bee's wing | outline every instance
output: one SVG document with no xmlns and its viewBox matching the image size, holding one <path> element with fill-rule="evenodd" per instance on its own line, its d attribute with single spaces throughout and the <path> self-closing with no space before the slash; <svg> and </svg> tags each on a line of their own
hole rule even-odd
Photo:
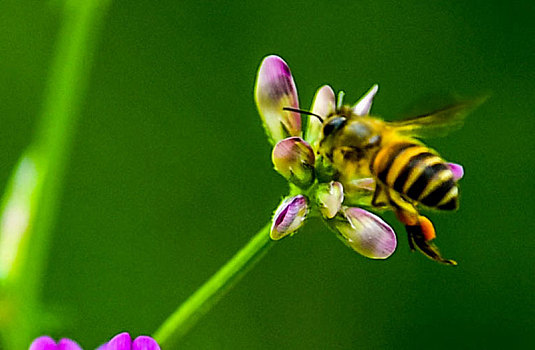
<svg viewBox="0 0 535 350">
<path fill-rule="evenodd" d="M 462 125 L 466 116 L 474 109 L 485 101 L 487 97 L 483 97 L 477 99 L 463 102 L 449 106 L 431 113 L 411 118 L 398 121 L 390 122 L 389 125 L 395 129 L 398 133 L 410 136 L 421 137 L 437 137 L 444 136 L 451 131 L 459 129 Z"/>
</svg>

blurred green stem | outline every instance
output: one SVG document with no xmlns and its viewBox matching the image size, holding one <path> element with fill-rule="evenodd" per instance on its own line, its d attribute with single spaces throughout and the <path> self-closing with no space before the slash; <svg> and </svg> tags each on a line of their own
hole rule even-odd
<svg viewBox="0 0 535 350">
<path fill-rule="evenodd" d="M 154 338 L 160 345 L 162 349 L 171 349 L 204 314 L 240 279 L 248 269 L 252 267 L 274 242 L 269 238 L 270 226 L 269 224 L 263 228 L 239 251 L 207 281 L 182 304 L 178 308 L 160 327 L 154 334 Z"/>
<path fill-rule="evenodd" d="M 81 100 L 87 84 L 95 35 L 99 28 L 108 0 L 65 0 L 63 24 L 59 32 L 55 55 L 46 87 L 42 111 L 39 119 L 35 138 L 21 157 L 9 181 L 8 186 L 2 200 L 2 210 L 0 238 L 0 310 L 0 328 L 2 332 L 5 349 L 26 349 L 33 337 L 43 332 L 43 315 L 39 313 L 41 309 L 40 297 L 50 238 L 61 192 L 64 170 L 68 159 L 71 142 Z"/>
</svg>

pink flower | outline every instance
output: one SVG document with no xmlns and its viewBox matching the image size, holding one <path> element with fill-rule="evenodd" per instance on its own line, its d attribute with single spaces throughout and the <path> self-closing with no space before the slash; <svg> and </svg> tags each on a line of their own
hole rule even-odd
<svg viewBox="0 0 535 350">
<path fill-rule="evenodd" d="M 154 339 L 148 336 L 139 336 L 133 341 L 128 333 L 124 332 L 117 335 L 108 342 L 99 347 L 98 350 L 160 350 L 159 346 Z M 41 336 L 33 341 L 28 350 L 83 350 L 75 341 L 65 338 L 56 343 L 50 336 Z"/>
<path fill-rule="evenodd" d="M 269 140 L 274 146 L 272 153 L 272 160 L 275 170 L 289 181 L 291 190 L 291 194 L 282 200 L 273 217 L 270 235 L 273 240 L 278 240 L 293 234 L 304 225 L 308 214 L 322 216 L 330 228 L 334 230 L 346 245 L 364 256 L 375 259 L 385 259 L 393 253 L 397 244 L 396 237 L 391 227 L 375 215 L 361 208 L 352 208 L 344 205 L 344 186 L 333 178 L 329 165 L 317 157 L 322 125 L 321 119 L 325 118 L 336 109 L 334 90 L 328 85 L 323 86 L 317 91 L 311 110 L 315 117 L 309 118 L 305 130 L 301 129 L 301 114 L 284 108 L 298 109 L 299 105 L 296 87 L 288 65 L 279 56 L 271 55 L 263 60 L 258 72 L 255 88 L 255 100 Z M 355 114 L 362 115 L 368 114 L 378 88 L 375 84 L 352 108 Z M 371 192 L 365 187 L 355 185 L 353 191 Z"/>
<path fill-rule="evenodd" d="M 133 342 L 128 332 L 124 332 L 119 334 L 114 337 L 107 343 L 98 348 L 98 350 L 160 350 L 159 346 L 154 339 L 149 336 L 138 336 Z"/>
<path fill-rule="evenodd" d="M 72 340 L 66 338 L 62 338 L 57 344 L 50 336 L 41 336 L 33 341 L 28 350 L 83 350 L 77 343 Z"/>
</svg>

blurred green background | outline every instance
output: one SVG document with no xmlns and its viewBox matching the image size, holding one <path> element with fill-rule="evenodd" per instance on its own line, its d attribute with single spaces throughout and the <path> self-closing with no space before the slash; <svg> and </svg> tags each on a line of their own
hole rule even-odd
<svg viewBox="0 0 535 350">
<path fill-rule="evenodd" d="M 336 90 L 346 90 L 346 102 L 354 101 L 374 83 L 381 84 L 372 112 L 388 119 L 396 119 L 417 102 L 431 95 L 475 96 L 490 92 L 491 98 L 469 117 L 464 128 L 448 137 L 429 141 L 445 158 L 465 165 L 460 211 L 456 213 L 430 213 L 438 231 L 438 243 L 446 257 L 458 260 L 459 266 L 451 269 L 410 253 L 402 227 L 389 215 L 384 216 L 397 228 L 399 250 L 387 261 L 369 261 L 348 249 L 319 221 L 310 220 L 300 233 L 277 243 L 258 265 L 185 337 L 180 349 L 387 349 L 518 348 L 535 346 L 534 249 L 534 187 L 535 9 L 534 2 L 478 1 L 390 1 L 318 2 L 111 1 L 92 55 L 93 64 L 72 144 L 44 279 L 44 302 L 53 309 L 60 310 L 66 321 L 64 330 L 42 330 L 57 337 L 71 337 L 90 350 L 123 329 L 134 335 L 152 333 L 164 319 L 264 225 L 286 190 L 286 182 L 271 169 L 270 152 L 253 100 L 253 83 L 261 58 L 275 52 L 289 63 L 296 81 L 302 108 L 308 108 L 317 87 L 328 82 Z M 17 159 L 31 141 L 35 130 L 63 16 L 59 2 L 9 1 L 0 2 L 0 187 L 4 188 Z"/>
</svg>

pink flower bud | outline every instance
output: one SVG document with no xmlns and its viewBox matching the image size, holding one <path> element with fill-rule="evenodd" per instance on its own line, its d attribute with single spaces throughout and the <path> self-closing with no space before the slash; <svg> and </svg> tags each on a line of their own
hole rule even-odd
<svg viewBox="0 0 535 350">
<path fill-rule="evenodd" d="M 325 85 L 320 88 L 317 91 L 312 105 L 311 112 L 318 115 L 324 119 L 335 110 L 335 95 L 333 90 L 329 85 Z M 322 122 L 317 118 L 313 116 L 309 116 L 305 137 L 306 141 L 309 142 L 313 149 L 317 149 L 321 134 Z"/>
<path fill-rule="evenodd" d="M 378 90 L 378 85 L 376 84 L 372 86 L 372 87 L 356 104 L 352 107 L 355 114 L 362 116 L 368 115 L 371 109 L 372 103 L 375 96 Z"/>
<path fill-rule="evenodd" d="M 307 142 L 298 137 L 291 137 L 286 139 L 279 141 L 273 149 L 272 159 L 275 169 L 288 180 L 301 187 L 307 187 L 314 181 L 314 166 L 315 158 L 313 150 Z"/>
<path fill-rule="evenodd" d="M 261 64 L 257 76 L 255 88 L 255 100 L 267 134 L 273 144 L 289 136 L 301 136 L 301 119 L 300 114 L 296 112 L 284 111 L 283 107 L 299 108 L 297 92 L 294 81 L 288 66 L 280 57 L 273 55 L 265 58 Z"/>
<path fill-rule="evenodd" d="M 345 207 L 340 215 L 334 218 L 330 223 L 338 232 L 340 237 L 344 243 L 362 255 L 374 259 L 384 259 L 392 255 L 396 248 L 397 242 L 395 234 L 392 228 L 379 217 L 363 209 L 354 207 L 349 208 Z"/>
<path fill-rule="evenodd" d="M 303 195 L 296 195 L 298 196 L 285 198 L 279 206 L 274 215 L 271 228 L 270 237 L 274 240 L 278 240 L 297 231 L 303 224 L 308 211 L 307 200 Z"/>
<path fill-rule="evenodd" d="M 457 181 L 461 179 L 464 175 L 464 170 L 463 166 L 455 163 L 448 163 L 448 165 L 453 174 L 453 177 L 455 181 Z"/>
<path fill-rule="evenodd" d="M 344 188 L 340 182 L 332 181 L 332 182 L 319 185 L 316 194 L 317 203 L 321 213 L 325 218 L 330 219 L 334 217 L 337 214 L 341 207 L 344 199 Z"/>
</svg>

